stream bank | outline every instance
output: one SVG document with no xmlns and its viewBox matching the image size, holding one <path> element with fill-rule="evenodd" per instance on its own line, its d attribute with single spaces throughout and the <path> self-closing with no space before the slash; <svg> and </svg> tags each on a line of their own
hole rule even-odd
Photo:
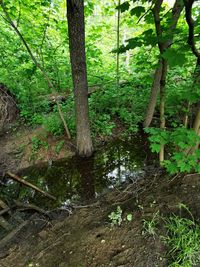
<svg viewBox="0 0 200 267">
<path fill-rule="evenodd" d="M 181 177 L 170 182 L 163 173 L 154 173 L 154 175 L 149 174 L 135 183 L 119 187 L 110 192 L 106 193 L 96 200 L 86 204 L 75 207 L 71 207 L 71 211 L 67 213 L 62 217 L 50 221 L 45 218 L 32 218 L 32 223 L 28 229 L 24 229 L 15 241 L 8 247 L 1 256 L 0 266 L 5 267 L 26 267 L 30 266 L 51 267 L 95 267 L 120 266 L 131 267 L 135 266 L 148 267 L 156 266 L 160 267 L 168 266 L 167 249 L 159 236 L 165 235 L 165 230 L 163 226 L 162 220 L 156 225 L 155 234 L 151 235 L 144 229 L 144 220 L 151 221 L 157 212 L 164 217 L 168 217 L 171 213 L 180 214 L 179 204 L 182 203 L 188 207 L 198 221 L 200 217 L 199 191 L 200 189 L 200 176 L 196 175 Z M 121 217 L 126 219 L 126 215 L 131 213 L 133 217 L 132 221 L 122 221 L 120 226 L 111 226 L 108 216 L 111 212 L 116 211 L 117 206 L 120 206 L 123 212 Z M 42 220 L 44 224 L 34 231 L 34 225 L 37 225 L 38 220 Z"/>
<path fill-rule="evenodd" d="M 149 152 L 143 139 L 138 136 L 134 136 L 130 139 L 117 139 L 104 146 L 95 153 L 94 157 L 87 161 L 82 161 L 74 156 L 57 161 L 40 162 L 34 166 L 21 169 L 18 174 L 56 196 L 58 201 L 52 202 L 31 190 L 9 182 L 9 186 L 4 188 L 1 192 L 10 196 L 9 200 L 18 199 L 25 203 L 32 203 L 42 208 L 46 212 L 10 210 L 15 217 L 22 220 L 16 233 L 6 243 L 2 232 L 0 244 L 0 267 L 27 267 L 31 266 L 48 267 L 106 267 L 110 266 L 119 267 L 163 267 L 169 265 L 168 250 L 160 237 L 166 234 L 162 218 L 168 217 L 172 214 L 180 214 L 180 202 L 188 207 L 197 222 L 199 222 L 200 216 L 199 192 L 200 188 L 200 175 L 177 176 L 172 179 L 161 169 L 156 167 L 154 158 Z M 120 225 L 112 226 L 109 217 L 113 211 L 116 215 L 118 206 L 122 212 Z M 155 218 L 159 214 L 153 234 L 147 231 L 144 222 L 152 222 Z M 131 221 L 125 220 L 130 213 L 132 217 Z M 180 215 L 188 217 L 187 212 Z"/>
</svg>

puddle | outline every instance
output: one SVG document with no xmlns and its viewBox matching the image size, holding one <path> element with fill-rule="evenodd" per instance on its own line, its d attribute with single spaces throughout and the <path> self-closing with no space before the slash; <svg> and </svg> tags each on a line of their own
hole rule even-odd
<svg viewBox="0 0 200 267">
<path fill-rule="evenodd" d="M 9 180 L 9 186 L 3 188 L 3 194 L 7 196 L 10 199 L 17 199 L 35 204 L 43 208 L 52 209 L 58 207 L 64 207 L 72 202 L 90 199 L 99 196 L 101 193 L 113 188 L 127 181 L 131 181 L 133 182 L 143 176 L 145 167 L 152 164 L 152 156 L 148 150 L 142 138 L 143 137 L 135 136 L 126 140 L 116 140 L 106 145 L 99 150 L 89 159 L 82 159 L 75 157 L 66 160 L 62 160 L 33 166 L 22 170 L 18 173 L 43 190 L 55 196 L 58 200 L 52 201 L 31 189 L 20 185 L 21 184 Z"/>
</svg>

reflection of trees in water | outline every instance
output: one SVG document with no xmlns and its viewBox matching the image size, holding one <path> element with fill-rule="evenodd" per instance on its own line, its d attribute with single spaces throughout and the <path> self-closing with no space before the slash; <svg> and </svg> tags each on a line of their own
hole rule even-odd
<svg viewBox="0 0 200 267">
<path fill-rule="evenodd" d="M 129 174 L 134 174 L 143 167 L 146 159 L 146 149 L 143 138 L 136 137 L 127 141 L 117 140 L 105 146 L 92 157 L 88 159 L 83 159 L 75 157 L 65 161 L 64 160 L 55 162 L 54 161 L 51 167 L 45 164 L 34 166 L 22 171 L 19 175 L 24 176 L 29 176 L 28 180 L 42 189 L 56 196 L 58 201 L 54 202 L 33 191 L 28 188 L 23 187 L 19 187 L 19 184 L 15 183 L 6 189 L 8 194 L 12 195 L 15 198 L 27 199 L 37 205 L 44 207 L 55 207 L 60 205 L 69 199 L 80 197 L 85 200 L 94 197 L 95 193 L 101 193 L 104 189 L 124 181 Z"/>
<path fill-rule="evenodd" d="M 95 191 L 94 166 L 94 156 L 93 156 L 88 159 L 80 159 L 78 162 L 77 167 L 80 174 L 80 178 L 81 187 L 80 194 L 82 199 L 85 200 L 91 199 L 95 197 Z"/>
</svg>

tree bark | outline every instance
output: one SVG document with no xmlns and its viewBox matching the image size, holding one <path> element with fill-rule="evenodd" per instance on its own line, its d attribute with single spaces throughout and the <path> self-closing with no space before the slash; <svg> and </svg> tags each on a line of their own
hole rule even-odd
<svg viewBox="0 0 200 267">
<path fill-rule="evenodd" d="M 120 40 L 120 16 L 121 12 L 119 8 L 118 7 L 117 16 L 117 50 L 119 50 Z M 116 78 L 117 90 L 119 87 L 119 54 L 117 51 L 116 66 Z M 118 6 L 120 6 L 121 2 L 121 0 L 118 0 Z"/>
<path fill-rule="evenodd" d="M 159 64 L 154 74 L 153 84 L 152 85 L 151 89 L 150 98 L 147 109 L 145 119 L 143 125 L 144 128 L 149 127 L 152 121 L 157 99 L 157 97 L 160 87 L 160 82 L 162 74 L 162 63 L 163 62 L 159 61 Z"/>
<path fill-rule="evenodd" d="M 77 152 L 79 156 L 83 157 L 87 157 L 91 156 L 93 152 L 93 148 L 90 129 L 89 120 L 88 94 L 88 86 L 86 65 L 85 42 L 85 33 L 84 10 L 84 0 L 67 0 L 67 17 L 68 23 L 69 43 L 71 66 L 72 70 L 72 74 L 74 89 L 76 121 L 77 145 Z"/>
<path fill-rule="evenodd" d="M 160 128 L 161 130 L 165 130 L 165 88 L 166 82 L 167 70 L 168 66 L 167 61 L 163 59 L 162 62 L 162 73 L 160 85 Z M 159 156 L 160 165 L 164 160 L 164 151 L 165 147 L 164 144 L 161 144 Z"/>
<path fill-rule="evenodd" d="M 200 51 L 197 49 L 195 41 L 195 34 L 194 36 L 195 30 L 195 22 L 192 16 L 192 10 L 195 0 L 184 0 L 185 10 L 186 15 L 186 19 L 188 26 L 188 44 L 190 47 L 197 60 L 196 67 L 194 73 L 194 84 L 195 86 L 200 85 Z M 193 124 L 193 128 L 194 132 L 198 135 L 200 135 L 200 102 L 198 102 L 198 107 L 196 116 Z M 193 154 L 196 149 L 198 149 L 199 145 L 199 142 L 197 142 L 197 144 L 193 147 L 191 147 L 188 151 L 187 149 L 187 153 Z"/>
<path fill-rule="evenodd" d="M 145 119 L 143 124 L 144 128 L 149 127 L 152 121 L 154 112 L 155 110 L 158 92 L 159 92 L 162 74 L 162 64 L 161 60 L 159 60 L 157 69 L 156 70 L 154 76 L 153 85 L 152 83 L 150 98 L 147 109 Z M 172 44 L 173 40 L 173 31 L 175 30 L 179 18 L 184 6 L 182 0 L 176 0 L 172 10 L 172 22 L 170 26 L 169 27 L 169 31 L 171 34 L 171 38 L 164 42 L 159 41 L 158 44 L 161 56 Z M 163 1 L 164 0 L 157 0 L 152 11 L 153 11 L 155 25 L 157 37 L 161 39 L 163 34 L 161 24 L 160 11 Z"/>
</svg>

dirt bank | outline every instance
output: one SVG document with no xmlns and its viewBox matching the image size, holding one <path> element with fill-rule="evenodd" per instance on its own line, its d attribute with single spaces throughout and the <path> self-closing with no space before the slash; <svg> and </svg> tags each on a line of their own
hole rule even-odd
<svg viewBox="0 0 200 267">
<path fill-rule="evenodd" d="M 16 122 L 16 123 L 9 126 L 0 133 L 0 174 L 8 170 L 16 172 L 20 169 L 28 167 L 38 163 L 51 161 L 62 158 L 66 158 L 70 157 L 74 154 L 74 150 L 72 144 L 71 145 L 65 136 L 57 137 L 53 136 L 45 131 L 42 127 L 38 127 L 34 129 L 29 127 L 21 126 L 20 122 Z"/>
<path fill-rule="evenodd" d="M 46 222 L 40 230 L 34 233 L 27 231 L 20 235 L 18 241 L 9 246 L 0 261 L 0 266 L 5 267 L 26 267 L 30 266 L 51 267 L 109 267 L 107 266 L 141 267 L 168 266 L 167 259 L 167 251 L 165 245 L 161 242 L 160 235 L 165 235 L 165 229 L 163 228 L 162 219 L 159 219 L 155 235 L 150 235 L 144 228 L 144 220 L 151 220 L 159 210 L 159 214 L 165 217 L 172 213 L 179 213 L 180 211 L 178 207 L 179 203 L 183 203 L 189 207 L 197 220 L 200 218 L 200 203 L 199 199 L 200 179 L 200 175 L 191 175 L 183 177 L 176 177 L 173 181 L 169 181 L 164 174 L 158 175 L 154 175 L 149 175 L 135 184 L 127 185 L 105 194 L 95 201 L 83 207 L 77 206 L 72 208 L 72 214 L 65 215 L 64 218 L 55 220 L 50 222 L 45 218 Z M 122 221 L 120 226 L 111 226 L 108 216 L 113 210 L 114 212 L 119 205 L 123 211 L 122 218 L 131 213 L 133 217 L 132 221 Z"/>
</svg>

